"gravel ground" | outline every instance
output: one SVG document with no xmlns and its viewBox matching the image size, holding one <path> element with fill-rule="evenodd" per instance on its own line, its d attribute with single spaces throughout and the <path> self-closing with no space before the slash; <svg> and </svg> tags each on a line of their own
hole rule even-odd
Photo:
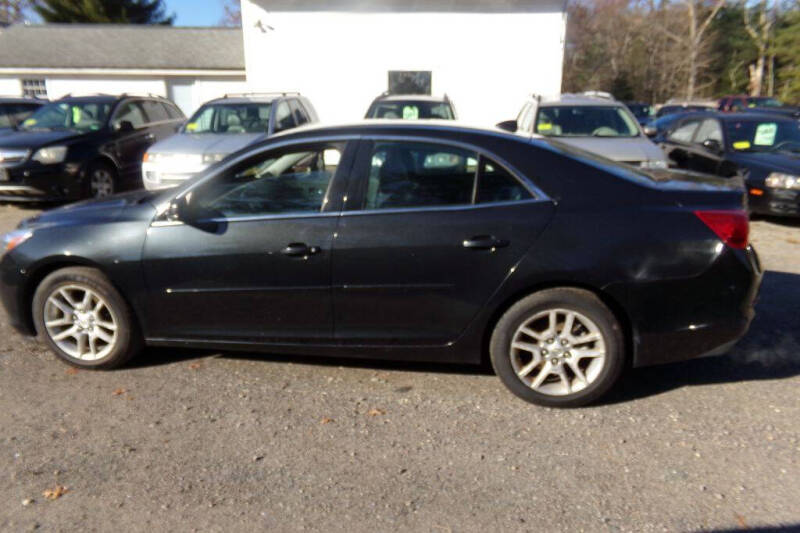
<svg viewBox="0 0 800 533">
<path fill-rule="evenodd" d="M 753 238 L 767 270 L 757 318 L 749 335 L 729 355 L 631 372 L 604 405 L 578 410 L 537 409 L 514 398 L 489 371 L 470 367 L 376 363 L 289 357 L 150 350 L 126 370 L 104 373 L 69 370 L 38 344 L 13 332 L 0 316 L 0 530 L 243 531 L 434 531 L 725 531 L 761 527 L 800 528 L 800 228 L 800 224 L 760 220 L 753 224 Z M 0 205 L 0 232 L 34 212 Z"/>
</svg>

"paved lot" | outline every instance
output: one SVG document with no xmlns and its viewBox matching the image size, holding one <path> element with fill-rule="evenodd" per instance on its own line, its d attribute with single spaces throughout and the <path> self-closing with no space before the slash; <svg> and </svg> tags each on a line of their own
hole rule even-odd
<svg viewBox="0 0 800 533">
<path fill-rule="evenodd" d="M 258 528 L 280 531 L 657 531 L 730 530 L 762 526 L 800 527 L 800 225 L 759 221 L 753 225 L 753 238 L 767 270 L 757 319 L 748 337 L 728 356 L 630 372 L 619 390 L 602 406 L 564 412 L 530 406 L 509 395 L 490 371 L 470 368 L 150 350 L 129 369 L 108 373 L 76 372 L 59 363 L 40 345 L 11 331 L 0 313 L 0 530 L 249 531 Z M 0 232 L 34 212 L 0 205 Z M 42 494 L 61 485 L 67 492 L 52 501 Z"/>
</svg>

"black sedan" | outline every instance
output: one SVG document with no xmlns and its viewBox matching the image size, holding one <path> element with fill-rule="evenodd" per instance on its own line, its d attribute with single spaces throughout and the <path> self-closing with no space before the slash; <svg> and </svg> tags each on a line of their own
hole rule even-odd
<svg viewBox="0 0 800 533">
<path fill-rule="evenodd" d="M 685 359 L 724 350 L 747 331 L 761 277 L 756 254 L 749 245 L 743 188 L 728 179 L 686 177 L 679 173 L 647 173 L 541 138 L 450 125 L 374 121 L 352 126 L 314 128 L 283 134 L 233 155 L 178 189 L 157 194 L 141 192 L 55 209 L 25 222 L 6 237 L 0 271 L 0 295 L 14 326 L 27 335 L 39 334 L 57 356 L 71 364 L 91 368 L 118 368 L 146 345 L 480 364 L 488 356 L 501 380 L 522 399 L 545 405 L 574 406 L 594 401 L 610 389 L 626 365 L 641 366 Z"/>
<path fill-rule="evenodd" d="M 684 115 L 662 139 L 660 144 L 673 164 L 679 168 L 727 177 L 741 175 L 745 178 L 749 193 L 749 204 L 751 212 L 758 214 L 785 216 L 800 216 L 800 121 L 775 115 L 749 112 L 728 114 L 712 113 L 697 113 Z"/>
</svg>

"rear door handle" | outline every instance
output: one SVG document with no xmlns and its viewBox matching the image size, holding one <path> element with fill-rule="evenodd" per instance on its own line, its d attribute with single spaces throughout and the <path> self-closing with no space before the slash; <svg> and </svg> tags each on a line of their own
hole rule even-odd
<svg viewBox="0 0 800 533">
<path fill-rule="evenodd" d="M 481 235 L 483 236 L 475 236 L 463 241 L 463 247 L 465 248 L 477 250 L 490 250 L 500 248 L 509 247 L 510 241 L 499 239 L 493 236 Z"/>
<path fill-rule="evenodd" d="M 315 255 L 319 253 L 320 249 L 314 246 L 310 247 L 303 243 L 291 243 L 284 248 L 281 253 L 287 256 L 292 257 L 297 257 Z"/>
</svg>

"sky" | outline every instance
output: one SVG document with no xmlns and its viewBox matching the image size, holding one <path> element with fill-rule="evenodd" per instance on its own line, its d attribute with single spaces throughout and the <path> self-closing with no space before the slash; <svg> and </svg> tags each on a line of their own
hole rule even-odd
<svg viewBox="0 0 800 533">
<path fill-rule="evenodd" d="M 176 14 L 175 26 L 209 26 L 218 25 L 224 14 L 224 0 L 166 0 L 167 11 Z"/>
</svg>

